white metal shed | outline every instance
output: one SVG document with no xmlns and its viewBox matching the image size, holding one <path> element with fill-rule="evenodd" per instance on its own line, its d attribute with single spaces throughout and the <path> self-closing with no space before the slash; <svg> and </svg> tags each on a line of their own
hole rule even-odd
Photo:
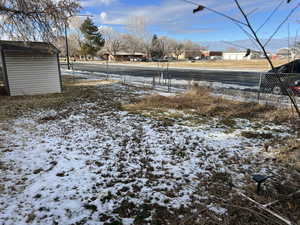
<svg viewBox="0 0 300 225">
<path fill-rule="evenodd" d="M 0 41 L 0 61 L 2 68 L 5 89 L 8 95 L 12 96 L 44 94 L 53 93 L 61 93 L 62 89 L 61 76 L 59 60 L 59 50 L 51 44 L 42 42 Z"/>
</svg>

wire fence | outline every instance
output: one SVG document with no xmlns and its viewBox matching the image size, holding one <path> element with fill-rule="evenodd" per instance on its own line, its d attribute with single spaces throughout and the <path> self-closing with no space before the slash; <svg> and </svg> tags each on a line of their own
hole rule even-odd
<svg viewBox="0 0 300 225">
<path fill-rule="evenodd" d="M 292 104 L 288 96 L 291 96 L 295 102 L 299 105 L 300 87 L 300 74 L 290 73 L 262 73 L 260 77 L 258 96 L 258 100 L 260 103 L 267 102 L 271 101 L 276 104 Z"/>
<path fill-rule="evenodd" d="M 201 87 L 209 87 L 213 95 L 239 101 L 250 102 L 286 107 L 292 105 L 286 91 L 288 91 L 298 105 L 300 105 L 300 74 L 283 74 L 250 72 L 246 75 L 238 82 L 234 82 L 234 80 L 229 80 L 225 78 L 218 81 L 212 81 L 206 77 L 196 76 L 188 72 L 185 73 L 184 77 L 176 77 L 170 69 L 168 64 L 158 64 L 156 69 L 142 67 L 136 71 L 136 69 L 131 71 L 129 67 L 123 68 L 115 67 L 105 64 L 106 72 L 93 72 L 77 71 L 73 69 L 73 74 L 86 74 L 92 79 L 99 79 L 116 80 L 128 85 L 152 89 L 158 91 L 177 93 L 186 91 L 188 89 L 192 88 L 196 83 Z"/>
</svg>

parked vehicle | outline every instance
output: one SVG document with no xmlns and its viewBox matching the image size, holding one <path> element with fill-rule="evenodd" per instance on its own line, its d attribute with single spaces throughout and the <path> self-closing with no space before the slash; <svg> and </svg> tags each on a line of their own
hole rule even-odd
<svg viewBox="0 0 300 225">
<path fill-rule="evenodd" d="M 135 62 L 142 62 L 142 59 L 140 58 L 130 58 L 130 61 Z"/>
<path fill-rule="evenodd" d="M 169 62 L 176 61 L 178 60 L 174 57 L 166 57 L 165 59 L 169 61 Z"/>
<path fill-rule="evenodd" d="M 155 62 L 168 62 L 168 59 L 154 58 L 152 58 L 152 61 Z"/>
<path fill-rule="evenodd" d="M 287 73 L 299 73 L 300 75 L 300 59 L 296 59 L 298 60 L 295 60 L 286 64 L 279 66 L 275 68 L 273 69 L 275 70 L 270 70 L 269 72 Z"/>
<path fill-rule="evenodd" d="M 290 87 L 289 87 L 296 95 L 300 96 L 300 80 L 296 80 L 298 81 L 295 81 L 294 85 Z"/>
<path fill-rule="evenodd" d="M 262 79 L 261 87 L 264 91 L 274 93 L 272 94 L 280 95 L 282 94 L 287 95 L 286 91 L 281 86 L 285 87 L 293 93 L 300 96 L 300 60 L 295 60 L 291 62 L 277 67 L 272 70 L 268 71 L 263 80 Z"/>
</svg>

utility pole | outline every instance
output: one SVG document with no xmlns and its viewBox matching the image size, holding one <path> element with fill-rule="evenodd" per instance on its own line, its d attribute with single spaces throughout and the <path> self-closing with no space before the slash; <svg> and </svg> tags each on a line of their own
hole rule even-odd
<svg viewBox="0 0 300 225">
<path fill-rule="evenodd" d="M 66 48 L 66 52 L 67 62 L 67 66 L 68 70 L 70 70 L 70 66 L 69 55 L 69 48 L 68 43 L 67 28 L 67 23 L 65 23 L 65 34 Z"/>
<path fill-rule="evenodd" d="M 68 19 L 72 17 L 93 17 L 93 15 L 73 15 L 75 16 L 71 15 L 73 16 L 66 17 L 65 26 L 65 35 L 66 49 L 67 65 L 68 70 L 70 70 L 70 66 L 69 51 L 68 39 L 67 28 L 68 28 L 67 23 Z"/>
<path fill-rule="evenodd" d="M 290 44 L 290 23 L 288 23 L 288 62 L 290 62 L 291 54 L 292 53 L 290 47 L 291 49 Z"/>
</svg>

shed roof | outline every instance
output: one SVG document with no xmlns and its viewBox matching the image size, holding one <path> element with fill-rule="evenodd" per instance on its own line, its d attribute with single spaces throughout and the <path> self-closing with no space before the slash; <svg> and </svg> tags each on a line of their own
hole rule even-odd
<svg viewBox="0 0 300 225">
<path fill-rule="evenodd" d="M 59 53 L 59 51 L 55 46 L 50 43 L 44 42 L 38 42 L 18 41 L 6 41 L 0 40 L 0 49 L 7 51 L 18 51 L 34 53 L 50 54 L 50 55 L 54 54 Z"/>
</svg>

